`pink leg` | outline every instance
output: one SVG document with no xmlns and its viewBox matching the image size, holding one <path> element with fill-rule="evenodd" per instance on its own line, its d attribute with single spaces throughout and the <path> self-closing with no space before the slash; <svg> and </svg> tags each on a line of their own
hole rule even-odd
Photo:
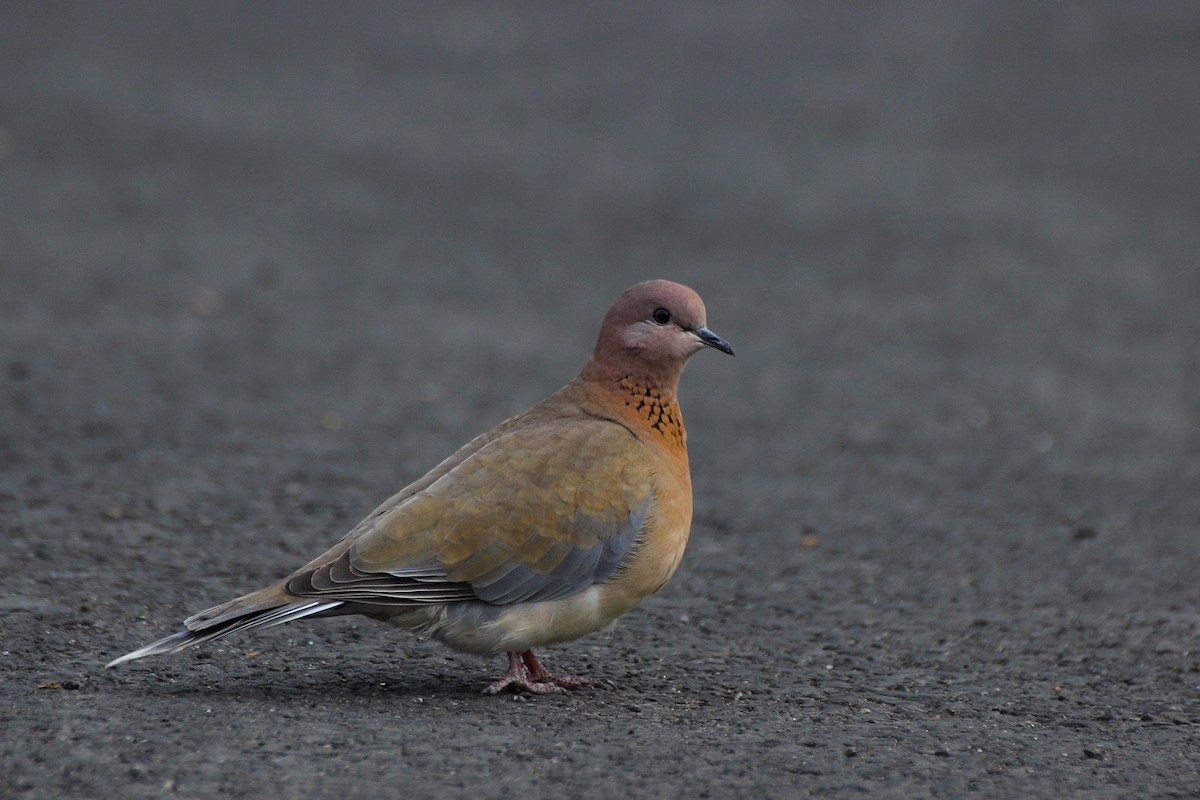
<svg viewBox="0 0 1200 800">
<path fill-rule="evenodd" d="M 518 692 L 527 692 L 533 694 L 543 694 L 560 693 L 586 686 L 612 686 L 611 682 L 594 679 L 552 675 L 530 649 L 523 652 L 508 652 L 508 670 L 502 677 L 484 690 L 484 694 L 496 694 L 508 689 Z"/>
</svg>

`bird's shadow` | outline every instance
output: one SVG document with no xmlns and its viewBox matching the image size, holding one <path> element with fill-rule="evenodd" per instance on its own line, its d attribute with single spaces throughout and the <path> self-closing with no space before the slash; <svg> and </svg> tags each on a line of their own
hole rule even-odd
<svg viewBox="0 0 1200 800">
<path fill-rule="evenodd" d="M 487 675 L 441 673 L 418 669 L 399 674 L 394 670 L 371 669 L 318 672 L 268 672 L 246 675 L 216 675 L 206 671 L 201 673 L 173 669 L 168 671 L 153 670 L 128 676 L 111 684 L 112 691 L 135 693 L 139 695 L 179 698 L 194 697 L 219 697 L 233 700 L 310 701 L 335 701 L 342 698 L 428 697 L 435 696 L 458 699 L 482 697 L 482 689 L 489 684 Z"/>
<path fill-rule="evenodd" d="M 126 675 L 110 682 L 110 690 L 117 693 L 178 699 L 189 698 L 219 698 L 234 701 L 269 701 L 275 703 L 336 704 L 342 700 L 401 698 L 438 699 L 448 701 L 495 700 L 482 692 L 499 675 L 486 670 L 473 670 L 462 664 L 448 663 L 445 670 L 420 667 L 405 670 L 381 668 L 377 666 L 295 670 L 270 669 L 259 672 L 235 671 L 219 672 L 210 668 L 199 670 L 177 667 L 144 670 Z M 562 698 L 595 692 L 606 693 L 606 689 L 583 689 L 579 691 L 549 696 Z"/>
</svg>

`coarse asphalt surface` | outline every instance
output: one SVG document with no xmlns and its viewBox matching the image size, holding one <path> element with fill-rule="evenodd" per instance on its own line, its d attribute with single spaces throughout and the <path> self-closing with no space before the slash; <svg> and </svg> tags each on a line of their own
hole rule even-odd
<svg viewBox="0 0 1200 800">
<path fill-rule="evenodd" d="M 1200 6 L 1192 2 L 980 3 L 922 3 L 3 3 L 0 21 L 0 794 L 6 798 L 97 797 L 1198 797 L 1200 775 Z M 479 695 L 503 664 L 457 654 L 361 618 L 305 622 L 106 672 L 107 660 L 174 630 L 186 615 L 286 575 L 462 442 L 566 383 L 589 353 L 602 313 L 626 286 L 654 276 L 688 282 L 707 299 L 710 327 L 736 345 L 737 359 L 701 352 L 683 379 L 697 510 L 691 545 L 675 579 L 613 631 L 543 652 L 552 669 L 613 679 L 618 689 L 532 699 Z"/>
</svg>

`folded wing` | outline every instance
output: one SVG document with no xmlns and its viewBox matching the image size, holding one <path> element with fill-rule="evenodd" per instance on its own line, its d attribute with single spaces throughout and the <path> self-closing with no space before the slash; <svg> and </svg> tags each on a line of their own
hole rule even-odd
<svg viewBox="0 0 1200 800">
<path fill-rule="evenodd" d="M 557 599 L 577 593 L 612 576 L 636 546 L 653 502 L 652 479 L 639 452 L 643 445 L 623 427 L 606 420 L 574 420 L 514 429 L 490 442 L 420 492 L 375 515 L 324 563 L 316 562 L 287 581 L 287 591 L 292 595 L 378 606 L 395 606 L 477 600 L 497 605 Z"/>
</svg>

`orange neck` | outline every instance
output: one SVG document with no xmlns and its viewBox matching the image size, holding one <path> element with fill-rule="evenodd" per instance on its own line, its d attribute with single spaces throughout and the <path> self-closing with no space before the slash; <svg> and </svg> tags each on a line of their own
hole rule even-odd
<svg viewBox="0 0 1200 800">
<path fill-rule="evenodd" d="M 642 423 L 651 431 L 661 435 L 670 443 L 677 447 L 683 447 L 686 441 L 686 434 L 681 413 L 676 399 L 674 389 L 657 388 L 643 381 L 636 380 L 631 376 L 623 376 L 618 383 L 626 412 Z"/>
<path fill-rule="evenodd" d="M 670 445 L 681 448 L 685 446 L 686 434 L 677 398 L 678 375 L 669 376 L 667 380 L 656 380 L 651 376 L 636 376 L 631 373 L 618 373 L 592 360 L 586 365 L 580 376 L 592 389 L 613 399 L 604 405 L 610 409 L 616 406 L 621 417 L 629 422 L 632 430 L 645 432 L 647 436 L 661 436 Z"/>
</svg>

